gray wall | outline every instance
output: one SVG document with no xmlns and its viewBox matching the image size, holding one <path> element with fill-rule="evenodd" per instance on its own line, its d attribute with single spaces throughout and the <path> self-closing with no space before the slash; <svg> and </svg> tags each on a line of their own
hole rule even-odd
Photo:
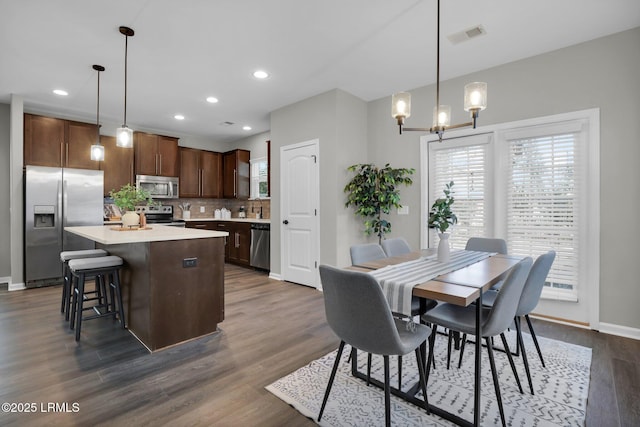
<svg viewBox="0 0 640 427">
<path fill-rule="evenodd" d="M 235 141 L 229 146 L 235 149 L 242 149 L 249 150 L 251 153 L 250 158 L 253 159 L 267 157 L 267 146 L 266 141 L 270 140 L 270 132 L 264 132 L 239 140 Z M 227 148 L 228 150 L 232 148 Z"/>
<path fill-rule="evenodd" d="M 463 85 L 471 81 L 487 81 L 489 90 L 488 107 L 480 116 L 480 125 L 492 124 L 600 107 L 600 140 L 601 227 L 600 244 L 600 322 L 640 329 L 640 293 L 638 289 L 640 241 L 640 224 L 633 218 L 640 209 L 640 169 L 637 165 L 640 151 L 640 27 L 628 31 L 490 69 L 441 83 L 442 104 L 451 104 L 453 116 L 452 123 L 467 121 L 467 116 L 462 107 Z M 419 133 L 409 133 L 399 136 L 390 114 L 390 97 L 369 103 L 368 128 L 371 160 L 380 163 L 390 161 L 398 166 L 419 168 Z M 408 216 L 391 216 L 395 234 L 406 236 L 413 247 L 419 246 L 419 225 L 420 185 L 402 193 L 403 202 L 413 208 Z M 434 85 L 412 91 L 412 114 L 407 126 L 429 126 L 435 100 Z"/>
<path fill-rule="evenodd" d="M 319 139 L 320 191 L 320 262 L 335 265 L 349 265 L 348 245 L 355 240 L 361 239 L 352 215 L 346 214 L 343 209 L 344 201 L 342 190 L 347 178 L 346 169 L 350 164 L 366 161 L 366 103 L 359 99 L 341 90 L 333 90 L 272 112 L 271 117 L 271 148 L 272 152 L 271 187 L 272 194 L 271 215 L 271 269 L 273 274 L 280 274 L 281 251 L 280 232 L 280 147 L 315 139 Z"/>
<path fill-rule="evenodd" d="M 0 104 L 0 278 L 11 276 L 11 262 L 10 213 L 10 108 L 8 104 Z"/>
</svg>

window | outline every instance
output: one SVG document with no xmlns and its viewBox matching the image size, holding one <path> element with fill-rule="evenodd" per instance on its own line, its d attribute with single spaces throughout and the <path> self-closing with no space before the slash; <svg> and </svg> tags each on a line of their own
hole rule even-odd
<svg viewBox="0 0 640 427">
<path fill-rule="evenodd" d="M 598 234 L 599 212 L 598 110 L 585 111 L 495 126 L 481 135 L 465 136 L 463 132 L 450 132 L 449 138 L 441 143 L 425 136 L 422 141 L 423 167 L 429 172 L 423 175 L 423 184 L 426 192 L 423 207 L 423 225 L 426 230 L 426 218 L 432 202 L 441 195 L 445 184 L 454 180 L 454 212 L 458 218 L 458 224 L 454 226 L 450 242 L 453 249 L 463 249 L 469 236 L 506 238 L 510 253 L 535 257 L 553 248 L 557 255 L 543 292 L 542 298 L 577 302 L 586 288 L 590 289 L 588 298 L 597 298 L 599 269 Z M 423 233 L 423 241 L 431 247 L 437 246 L 438 236 L 433 230 L 427 235 Z"/>
<path fill-rule="evenodd" d="M 537 128 L 505 134 L 503 139 L 508 155 L 506 206 L 506 236 L 511 252 L 537 257 L 552 247 L 556 252 L 556 259 L 546 282 L 545 297 L 574 301 L 578 299 L 577 288 L 579 281 L 579 261 L 583 258 L 580 232 L 583 220 L 581 209 L 583 192 L 581 188 L 586 180 L 581 141 L 581 122 L 568 125 Z"/>
<path fill-rule="evenodd" d="M 268 188 L 268 166 L 267 157 L 264 157 L 250 160 L 251 168 L 251 183 L 250 198 L 264 198 L 269 197 Z"/>
<path fill-rule="evenodd" d="M 488 170 L 486 166 L 488 162 L 490 136 L 484 135 L 471 137 L 449 144 L 431 144 L 429 150 L 430 173 L 429 208 L 434 201 L 443 196 L 443 190 L 446 184 L 453 181 L 454 201 L 454 212 L 459 220 L 450 239 L 451 248 L 463 249 L 469 237 L 489 235 L 487 216 L 488 212 L 487 195 Z M 432 247 L 437 246 L 437 231 L 433 230 L 430 233 L 430 242 Z"/>
</svg>

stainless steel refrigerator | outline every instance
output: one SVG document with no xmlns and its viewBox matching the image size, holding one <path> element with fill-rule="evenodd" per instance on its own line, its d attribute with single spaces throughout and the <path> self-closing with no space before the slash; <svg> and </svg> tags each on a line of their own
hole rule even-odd
<svg viewBox="0 0 640 427">
<path fill-rule="evenodd" d="M 94 249 L 94 242 L 64 231 L 65 226 L 103 225 L 103 171 L 79 169 L 26 166 L 25 179 L 25 270 L 26 287 L 42 286 L 59 282 L 63 274 L 59 256 L 61 251 L 71 250 Z"/>
</svg>

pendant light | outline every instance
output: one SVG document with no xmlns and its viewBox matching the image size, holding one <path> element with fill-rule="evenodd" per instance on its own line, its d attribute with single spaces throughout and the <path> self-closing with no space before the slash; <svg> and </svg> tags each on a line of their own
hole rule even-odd
<svg viewBox="0 0 640 427">
<path fill-rule="evenodd" d="M 436 66 L 437 70 L 436 79 L 436 105 L 433 111 L 433 123 L 431 128 L 412 128 L 404 127 L 404 123 L 405 119 L 410 117 L 411 113 L 411 95 L 406 92 L 395 93 L 392 98 L 392 115 L 396 120 L 399 127 L 400 135 L 404 131 L 417 131 L 434 133 L 438 135 L 440 141 L 442 141 L 443 134 L 446 129 L 460 128 L 470 126 L 476 129 L 476 121 L 480 111 L 484 110 L 487 105 L 487 84 L 483 82 L 475 82 L 467 84 L 464 89 L 464 109 L 471 113 L 472 122 L 450 125 L 451 111 L 451 107 L 446 105 L 440 105 L 440 0 L 437 1 L 437 59 Z"/>
<path fill-rule="evenodd" d="M 134 36 L 134 30 L 128 27 L 120 26 L 119 29 L 120 33 L 125 36 L 125 59 L 124 100 L 124 122 L 122 127 L 116 129 L 116 144 L 118 147 L 131 148 L 133 147 L 133 130 L 127 127 L 126 122 L 127 100 L 127 68 L 128 46 L 128 38 Z"/>
<path fill-rule="evenodd" d="M 98 65 L 93 65 L 92 68 L 98 72 L 97 85 L 97 106 L 96 123 L 97 137 L 96 144 L 91 146 L 91 160 L 98 161 L 104 161 L 104 157 L 105 153 L 104 146 L 100 142 L 100 127 L 101 127 L 99 119 L 100 93 L 100 72 L 105 71 L 105 67 Z"/>
</svg>

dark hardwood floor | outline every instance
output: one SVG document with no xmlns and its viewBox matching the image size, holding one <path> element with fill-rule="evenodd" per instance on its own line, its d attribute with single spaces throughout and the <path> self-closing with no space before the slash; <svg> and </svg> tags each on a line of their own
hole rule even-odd
<svg viewBox="0 0 640 427">
<path fill-rule="evenodd" d="M 268 279 L 266 274 L 227 264 L 225 271 L 225 298 L 226 316 L 219 333 L 151 354 L 130 334 L 108 319 L 90 320 L 83 325 L 81 341 L 78 345 L 59 311 L 60 288 L 53 287 L 14 292 L 0 291 L 0 402 L 36 403 L 37 412 L 19 414 L 0 412 L 0 425 L 30 426 L 35 425 L 91 425 L 140 426 L 145 425 L 302 426 L 315 424 L 264 389 L 266 385 L 336 348 L 338 341 L 326 324 L 322 294 L 311 288 Z M 539 335 L 593 348 L 593 356 L 587 415 L 587 426 L 640 426 L 640 341 L 617 337 L 542 321 L 533 321 Z M 68 412 L 41 411 L 49 402 L 69 405 Z"/>
</svg>

